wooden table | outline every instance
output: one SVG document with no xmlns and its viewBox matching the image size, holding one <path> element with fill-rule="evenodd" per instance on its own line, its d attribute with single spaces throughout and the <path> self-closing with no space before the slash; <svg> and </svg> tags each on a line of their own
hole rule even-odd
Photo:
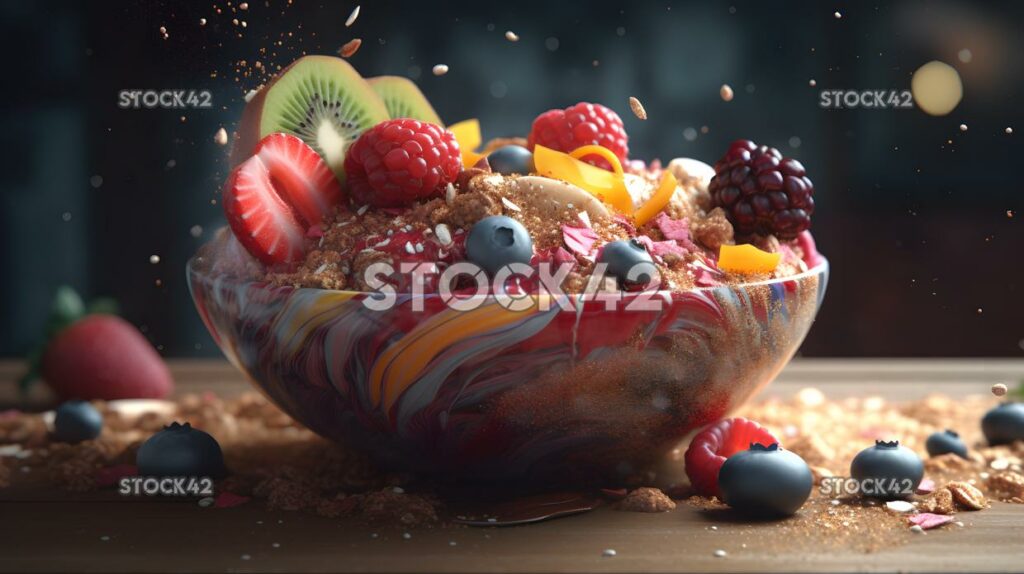
<svg viewBox="0 0 1024 574">
<path fill-rule="evenodd" d="M 386 531 L 305 513 L 269 512 L 257 503 L 219 511 L 198 510 L 194 504 L 120 498 L 110 492 L 73 496 L 47 491 L 0 491 L 0 571 L 128 571 L 463 572 L 500 571 L 558 572 L 581 571 L 1020 571 L 1024 564 L 1024 506 L 995 503 L 989 511 L 960 516 L 968 527 L 915 537 L 908 544 L 867 554 L 854 551 L 816 552 L 768 546 L 759 540 L 756 526 L 718 523 L 715 531 L 699 511 L 682 503 L 675 511 L 657 515 L 597 510 L 588 514 L 523 527 L 483 528 L 457 527 L 414 531 L 408 540 L 401 531 Z M 995 382 L 1014 383 L 1024 378 L 1024 360 L 949 361 L 843 360 L 796 360 L 765 393 L 785 397 L 808 385 L 823 388 L 830 397 L 877 395 L 893 400 L 909 400 L 936 391 L 956 396 L 985 392 Z M 173 362 L 172 366 L 182 392 L 211 389 L 226 395 L 241 392 L 248 385 L 222 361 Z M 9 387 L 19 365 L 0 362 L 0 404 L 13 401 Z M 721 547 L 729 556 L 717 559 L 712 553 Z M 604 549 L 615 549 L 615 557 L 602 557 Z"/>
</svg>

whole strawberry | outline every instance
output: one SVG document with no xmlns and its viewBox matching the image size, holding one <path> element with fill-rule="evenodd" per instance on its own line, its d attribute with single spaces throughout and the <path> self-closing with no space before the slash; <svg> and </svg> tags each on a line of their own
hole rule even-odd
<svg viewBox="0 0 1024 574">
<path fill-rule="evenodd" d="M 395 119 L 380 123 L 363 133 L 349 148 L 344 163 L 347 184 L 354 202 L 381 207 L 397 207 L 410 204 L 418 200 L 438 196 L 444 191 L 448 183 L 454 182 L 462 167 L 460 148 L 453 133 L 437 125 L 410 119 Z"/>
<path fill-rule="evenodd" d="M 61 400 L 79 399 L 86 400 L 100 399 L 107 400 L 134 398 L 163 398 L 173 390 L 173 379 L 164 361 L 135 326 L 112 314 L 99 312 L 87 314 L 84 306 L 72 290 L 61 288 L 48 329 L 49 339 L 32 358 L 32 371 L 22 380 L 26 384 L 38 375 L 49 385 Z"/>
<path fill-rule="evenodd" d="M 626 162 L 628 154 L 628 138 L 621 118 L 612 110 L 599 104 L 581 102 L 564 110 L 554 109 L 543 113 L 534 120 L 528 139 L 528 147 L 532 151 L 537 144 L 569 154 L 576 149 L 588 145 L 599 145 L 612 151 L 622 163 Z M 606 160 L 593 156 L 585 156 L 583 160 L 595 166 L 611 170 L 611 166 Z"/>
</svg>

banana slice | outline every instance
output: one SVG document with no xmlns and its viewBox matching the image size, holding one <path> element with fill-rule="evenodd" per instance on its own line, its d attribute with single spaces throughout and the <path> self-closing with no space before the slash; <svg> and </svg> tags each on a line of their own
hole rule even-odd
<svg viewBox="0 0 1024 574">
<path fill-rule="evenodd" d="M 514 180 L 517 191 L 525 195 L 531 199 L 531 204 L 539 206 L 549 206 L 553 213 L 561 212 L 568 204 L 573 204 L 573 209 L 586 211 L 592 219 L 601 218 L 610 218 L 611 214 L 604 204 L 594 196 L 580 188 L 562 181 L 540 176 L 523 176 Z"/>
<path fill-rule="evenodd" d="M 667 168 L 676 178 L 680 183 L 684 187 L 696 186 L 702 192 L 706 191 L 707 187 L 715 173 L 714 169 L 709 165 L 699 160 L 688 158 L 675 158 L 668 163 Z"/>
</svg>

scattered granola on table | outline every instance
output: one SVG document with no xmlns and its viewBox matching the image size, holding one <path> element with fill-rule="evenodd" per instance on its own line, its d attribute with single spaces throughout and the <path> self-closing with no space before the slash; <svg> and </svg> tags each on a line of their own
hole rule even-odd
<svg viewBox="0 0 1024 574">
<path fill-rule="evenodd" d="M 45 415 L 8 411 L 0 413 L 0 489 L 28 486 L 78 492 L 113 488 L 119 477 L 132 475 L 136 450 L 142 442 L 171 421 L 187 421 L 218 438 L 231 474 L 218 482 L 216 503 L 196 504 L 197 512 L 257 503 L 270 510 L 302 512 L 398 528 L 435 527 L 451 524 L 445 503 L 429 485 L 409 475 L 382 472 L 360 453 L 329 442 L 298 425 L 259 394 L 249 393 L 227 400 L 208 393 L 185 395 L 173 402 L 155 402 L 160 408 L 131 409 L 115 403 L 93 403 L 104 415 L 104 430 L 97 439 L 75 444 L 51 442 Z M 970 447 L 967 459 L 951 454 L 925 459 L 926 479 L 910 502 L 915 508 L 905 513 L 888 510 L 885 504 L 841 494 L 826 496 L 817 487 L 799 513 L 790 519 L 728 526 L 810 549 L 842 546 L 867 552 L 911 541 L 914 531 L 929 532 L 959 528 L 966 513 L 986 510 L 993 500 L 1024 504 L 1024 442 L 985 447 L 977 422 L 994 401 L 991 395 L 956 399 L 937 395 L 907 403 L 890 403 L 877 396 L 832 400 L 816 389 L 805 389 L 787 400 L 769 398 L 742 408 L 739 414 L 759 421 L 781 439 L 784 447 L 806 458 L 819 485 L 823 477 L 845 477 L 853 455 L 877 438 L 898 437 L 902 443 L 922 454 L 926 437 L 937 430 L 956 428 Z M 653 488 L 672 479 L 638 472 L 638 482 L 611 507 L 623 511 L 658 513 L 672 511 L 679 501 L 718 522 L 734 512 L 715 498 L 688 496 L 688 487 Z M 672 455 L 676 471 L 681 463 L 682 447 Z"/>
</svg>

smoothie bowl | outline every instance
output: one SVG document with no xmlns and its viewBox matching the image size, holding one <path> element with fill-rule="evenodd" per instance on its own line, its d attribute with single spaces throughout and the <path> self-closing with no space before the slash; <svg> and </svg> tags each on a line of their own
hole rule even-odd
<svg viewBox="0 0 1024 574">
<path fill-rule="evenodd" d="M 362 304 L 368 293 L 281 286 L 212 274 L 201 256 L 189 263 L 189 278 L 194 300 L 207 326 L 225 355 L 284 411 L 322 436 L 362 447 L 386 467 L 472 478 L 614 483 L 658 460 L 690 431 L 724 416 L 770 382 L 791 358 L 811 326 L 827 286 L 828 266 L 824 261 L 808 271 L 785 279 L 657 294 L 661 311 L 608 310 L 604 303 L 573 296 L 568 311 L 554 303 L 519 311 L 508 310 L 489 296 L 475 310 L 451 310 L 437 294 L 424 297 L 423 311 L 413 311 L 411 297 L 401 297 L 392 309 L 377 312 Z"/>
<path fill-rule="evenodd" d="M 686 157 L 663 164 L 630 159 L 623 120 L 609 108 L 585 102 L 536 117 L 526 138 L 500 138 L 483 145 L 475 119 L 445 127 L 409 80 L 384 77 L 365 81 L 340 59 L 312 55 L 299 60 L 250 99 L 238 131 L 222 202 L 229 226 L 188 263 L 192 299 L 222 352 L 278 406 L 318 434 L 362 448 L 388 468 L 470 479 L 614 484 L 656 462 L 691 430 L 726 415 L 771 381 L 798 349 L 823 299 L 829 270 L 809 232 L 814 188 L 801 163 L 746 140 L 735 141 L 714 167 Z"/>
</svg>

